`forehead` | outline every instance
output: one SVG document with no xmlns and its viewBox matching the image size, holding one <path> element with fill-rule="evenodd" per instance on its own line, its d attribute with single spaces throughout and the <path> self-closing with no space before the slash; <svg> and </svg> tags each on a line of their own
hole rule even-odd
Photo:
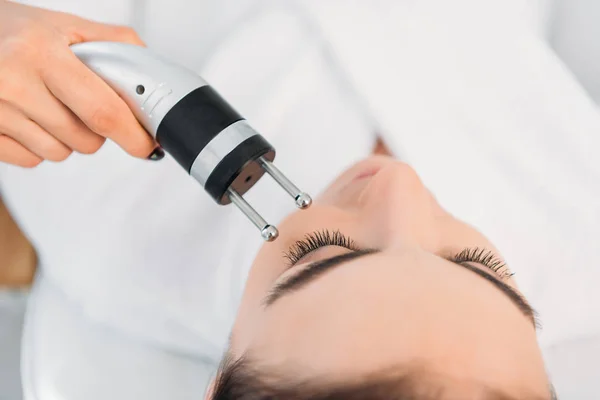
<svg viewBox="0 0 600 400">
<path fill-rule="evenodd" d="M 433 360 L 461 360 L 451 367 L 456 371 L 468 367 L 472 373 L 498 373 L 499 366 L 513 363 L 515 359 L 535 359 L 538 355 L 533 328 L 520 312 L 491 285 L 473 274 L 436 257 L 420 252 L 384 252 L 352 261 L 331 271 L 297 292 L 285 297 L 264 311 L 253 341 L 253 347 L 260 350 L 260 354 L 274 364 L 287 364 L 292 360 L 299 365 L 310 365 L 310 370 L 358 372 L 409 362 L 423 358 Z"/>
</svg>

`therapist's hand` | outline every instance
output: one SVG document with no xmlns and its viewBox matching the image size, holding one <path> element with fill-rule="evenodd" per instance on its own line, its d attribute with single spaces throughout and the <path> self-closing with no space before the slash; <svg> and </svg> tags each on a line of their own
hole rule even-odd
<svg viewBox="0 0 600 400">
<path fill-rule="evenodd" d="M 89 41 L 113 41 L 144 45 L 136 33 L 128 28 L 92 22 L 72 15 L 50 11 L 0 0 L 0 161 L 25 167 L 34 167 L 44 160 L 59 161 L 65 160 L 73 151 L 88 154 L 96 152 L 107 138 L 113 140 L 131 155 L 142 158 L 158 159 L 165 154 L 139 124 L 123 100 L 102 80 L 84 65 L 70 50 L 70 44 Z"/>
</svg>

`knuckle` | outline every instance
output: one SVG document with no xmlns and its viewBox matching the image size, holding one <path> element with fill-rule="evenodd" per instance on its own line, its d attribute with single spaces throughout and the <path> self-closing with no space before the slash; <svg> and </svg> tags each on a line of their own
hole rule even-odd
<svg viewBox="0 0 600 400">
<path fill-rule="evenodd" d="M 41 24 L 37 18 L 33 18 L 26 16 L 17 16 L 12 20 L 13 34 L 14 36 L 29 37 L 37 37 L 39 33 L 45 29 L 45 25 Z"/>
<path fill-rule="evenodd" d="M 0 99 L 6 100 L 10 102 L 16 100 L 23 100 L 25 96 L 26 85 L 20 84 L 20 80 L 18 76 L 15 76 L 12 71 L 6 71 L 0 68 Z"/>
<path fill-rule="evenodd" d="M 20 84 L 19 67 L 18 63 L 13 60 L 6 61 L 3 59 L 0 60 L 0 98 L 5 99 L 11 99 L 18 98 L 22 92 L 25 85 Z"/>
<path fill-rule="evenodd" d="M 118 126 L 118 122 L 123 113 L 120 107 L 116 107 L 109 103 L 103 103 L 91 111 L 89 118 L 85 121 L 89 128 L 95 132 L 105 137 L 110 135 L 115 132 Z"/>
<path fill-rule="evenodd" d="M 44 52 L 49 46 L 45 45 L 41 40 L 29 37 L 14 36 L 0 42 L 0 97 L 4 98 L 8 97 L 14 99 L 19 98 L 29 86 L 24 79 L 26 75 L 45 65 Z"/>
<path fill-rule="evenodd" d="M 8 78 L 8 73 L 5 69 L 0 66 L 0 99 L 5 99 L 9 97 L 10 93 L 14 90 L 11 82 L 12 80 Z"/>
<path fill-rule="evenodd" d="M 23 61 L 28 61 L 37 57 L 41 51 L 45 49 L 53 33 L 47 29 L 40 26 L 37 22 L 30 19 L 25 19 L 15 24 L 16 27 L 11 34 L 1 42 L 0 49 L 0 53 L 4 57 L 9 57 L 9 59 L 15 59 Z"/>
<path fill-rule="evenodd" d="M 16 37 L 12 37 L 2 42 L 0 53 L 4 61 L 9 61 L 18 62 L 22 63 L 31 60 L 35 56 L 36 52 L 35 48 L 36 46 L 35 44 L 25 38 Z"/>
<path fill-rule="evenodd" d="M 115 28 L 117 36 L 123 40 L 129 42 L 136 42 L 140 41 L 140 38 L 136 31 L 132 28 L 125 26 L 119 26 Z"/>
</svg>

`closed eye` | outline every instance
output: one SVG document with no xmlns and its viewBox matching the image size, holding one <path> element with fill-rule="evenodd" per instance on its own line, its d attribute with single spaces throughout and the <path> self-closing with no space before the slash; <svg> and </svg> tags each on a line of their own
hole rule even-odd
<svg viewBox="0 0 600 400">
<path fill-rule="evenodd" d="M 265 305 L 270 305 L 283 296 L 297 290 L 333 268 L 355 259 L 379 252 L 375 249 L 360 249 L 353 240 L 338 231 L 323 230 L 307 234 L 303 240 L 296 241 L 284 255 L 288 261 L 290 268 L 296 264 L 307 255 L 323 247 L 330 246 L 337 246 L 346 248 L 353 251 L 351 252 L 313 262 L 299 272 L 289 277 L 274 287 L 264 301 Z M 491 251 L 478 248 L 467 248 L 455 255 L 445 259 L 476 274 L 491 283 L 509 298 L 533 324 L 537 328 L 541 326 L 536 313 L 526 300 L 513 288 L 502 280 L 513 275 L 508 270 L 504 262 Z M 487 268 L 490 272 L 481 269 L 470 264 L 475 263 Z"/>
<path fill-rule="evenodd" d="M 380 252 L 379 250 L 369 249 L 363 249 L 313 262 L 288 277 L 273 288 L 264 300 L 264 305 L 268 307 L 283 297 L 299 290 L 322 276 L 329 271 L 348 262 Z M 493 285 L 512 301 L 511 302 L 518 307 L 523 314 L 530 319 L 535 327 L 539 327 L 539 322 L 536 318 L 537 314 L 523 297 L 514 289 L 503 281 L 493 273 L 474 266 L 464 262 L 458 263 L 449 259 L 449 262 L 472 272 L 484 279 Z"/>
<path fill-rule="evenodd" d="M 284 254 L 284 256 L 288 262 L 288 267 L 292 267 L 309 254 L 327 246 L 336 246 L 345 248 L 354 251 L 359 251 L 360 249 L 356 244 L 354 240 L 343 234 L 339 230 L 331 231 L 326 229 L 306 234 L 304 238 L 295 242 Z"/>
</svg>

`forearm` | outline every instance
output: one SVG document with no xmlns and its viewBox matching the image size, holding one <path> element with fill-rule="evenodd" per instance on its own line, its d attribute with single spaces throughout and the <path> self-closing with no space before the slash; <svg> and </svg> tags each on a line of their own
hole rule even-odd
<svg viewBox="0 0 600 400">
<path fill-rule="evenodd" d="M 30 285 L 33 279 L 36 267 L 37 261 L 35 250 L 19 229 L 0 199 L 0 287 L 21 287 Z"/>
</svg>

